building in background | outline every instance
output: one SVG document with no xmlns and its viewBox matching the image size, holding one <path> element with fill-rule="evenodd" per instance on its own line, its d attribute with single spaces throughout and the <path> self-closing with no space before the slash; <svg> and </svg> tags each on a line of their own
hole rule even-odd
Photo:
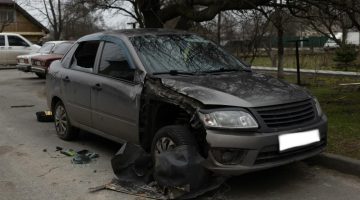
<svg viewBox="0 0 360 200">
<path fill-rule="evenodd" d="M 34 43 L 38 43 L 41 39 L 49 33 L 49 30 L 15 2 L 11 0 L 0 0 L 0 32 L 7 32 L 16 33 L 20 34 L 25 37 L 29 40 Z"/>
</svg>

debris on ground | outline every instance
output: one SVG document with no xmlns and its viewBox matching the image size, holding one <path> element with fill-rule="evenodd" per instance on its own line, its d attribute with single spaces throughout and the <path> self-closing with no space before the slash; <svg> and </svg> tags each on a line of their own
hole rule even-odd
<svg viewBox="0 0 360 200">
<path fill-rule="evenodd" d="M 34 107 L 34 105 L 15 105 L 11 106 L 11 108 L 21 108 Z"/>
<path fill-rule="evenodd" d="M 121 148 L 116 154 L 111 161 L 113 170 L 117 178 L 113 179 L 110 183 L 94 188 L 90 188 L 90 192 L 94 192 L 105 189 L 112 190 L 136 196 L 144 197 L 152 199 L 193 199 L 206 193 L 214 190 L 220 187 L 227 179 L 226 177 L 212 176 L 210 172 L 205 169 L 202 165 L 204 158 L 200 155 L 195 147 L 184 145 L 180 146 L 156 156 L 155 165 L 150 154 L 146 153 L 140 146 L 132 144 L 126 143 Z"/>
<path fill-rule="evenodd" d="M 61 147 L 57 146 L 56 147 L 56 152 L 59 152 L 64 155 L 68 157 L 72 157 L 71 163 L 76 164 L 87 164 L 98 158 L 99 158 L 99 154 L 92 152 L 86 149 L 80 150 L 81 151 L 76 151 L 72 149 L 65 149 Z"/>
<path fill-rule="evenodd" d="M 38 111 L 40 112 L 36 112 L 36 116 L 38 121 L 41 122 L 52 122 L 54 121 L 54 117 L 52 112 L 50 111 Z"/>
</svg>

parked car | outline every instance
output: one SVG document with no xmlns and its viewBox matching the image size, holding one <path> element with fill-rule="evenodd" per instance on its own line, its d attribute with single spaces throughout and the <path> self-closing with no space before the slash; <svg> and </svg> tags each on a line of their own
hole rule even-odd
<svg viewBox="0 0 360 200">
<path fill-rule="evenodd" d="M 37 56 L 43 55 L 52 54 L 54 51 L 60 44 L 64 43 L 68 43 L 68 41 L 50 41 L 45 43 L 44 43 L 42 47 L 35 53 L 22 55 L 17 56 L 17 69 L 24 72 L 30 72 L 31 70 L 31 58 Z M 36 73 L 36 75 L 43 77 L 43 75 Z"/>
<path fill-rule="evenodd" d="M 360 44 L 360 32 L 348 32 L 347 35 L 346 40 L 346 44 L 350 44 L 352 45 L 359 46 Z M 330 38 L 332 36 L 329 36 L 329 38 L 324 45 L 324 49 L 327 50 L 339 48 L 339 46 L 334 40 Z M 335 35 L 336 39 L 341 41 L 343 38 L 343 33 L 341 32 L 336 32 Z"/>
<path fill-rule="evenodd" d="M 70 140 L 77 136 L 79 128 L 119 142 L 128 142 L 139 144 L 155 158 L 162 153 L 182 145 L 193 145 L 206 160 L 203 166 L 217 173 L 236 175 L 286 164 L 316 155 L 323 151 L 326 145 L 327 127 L 327 119 L 315 97 L 300 87 L 269 76 L 256 73 L 215 44 L 196 35 L 185 32 L 159 29 L 136 29 L 99 33 L 86 36 L 78 40 L 61 61 L 56 61 L 51 64 L 46 80 L 47 102 L 54 114 L 56 132 L 61 139 Z"/>
<path fill-rule="evenodd" d="M 25 38 L 18 34 L 10 33 L 0 33 L 0 64 L 5 65 L 13 65 L 17 64 L 17 60 L 16 59 L 18 55 L 33 53 L 40 49 L 40 46 L 33 44 Z"/>
<path fill-rule="evenodd" d="M 31 66 L 30 71 L 35 73 L 38 77 L 43 78 L 45 78 L 48 68 L 52 62 L 56 60 L 60 60 L 63 56 L 70 48 L 73 44 L 75 42 L 71 41 L 61 41 L 63 42 L 57 44 L 52 51 L 51 54 L 40 55 L 34 56 L 31 59 Z"/>
</svg>

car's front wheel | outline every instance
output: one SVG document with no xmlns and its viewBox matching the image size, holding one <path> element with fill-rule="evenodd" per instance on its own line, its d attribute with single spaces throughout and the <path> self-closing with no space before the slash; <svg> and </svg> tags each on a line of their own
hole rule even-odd
<svg viewBox="0 0 360 200">
<path fill-rule="evenodd" d="M 151 147 L 151 152 L 154 159 L 158 154 L 160 154 L 163 152 L 171 150 L 178 146 L 185 145 L 192 145 L 196 146 L 196 141 L 195 139 L 188 128 L 184 126 L 178 125 L 169 125 L 171 126 L 166 126 L 162 128 L 156 133 L 154 138 L 153 139 Z"/>
<path fill-rule="evenodd" d="M 70 123 L 65 107 L 61 101 L 60 101 L 56 103 L 54 110 L 54 117 L 55 127 L 58 137 L 64 140 L 71 140 L 75 138 L 78 134 L 78 129 L 72 126 Z"/>
</svg>

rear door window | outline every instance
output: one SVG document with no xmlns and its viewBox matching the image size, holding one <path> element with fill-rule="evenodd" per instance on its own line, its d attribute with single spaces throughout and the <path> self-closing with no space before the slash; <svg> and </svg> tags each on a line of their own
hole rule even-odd
<svg viewBox="0 0 360 200">
<path fill-rule="evenodd" d="M 0 36 L 0 46 L 5 46 L 5 36 Z"/>
<path fill-rule="evenodd" d="M 74 69 L 82 71 L 92 72 L 94 67 L 96 56 L 100 42 L 98 41 L 87 41 L 85 42 L 81 42 L 76 50 L 72 59 L 71 66 L 72 69 Z"/>
<path fill-rule="evenodd" d="M 17 36 L 10 36 L 12 35 L 8 36 L 8 40 L 9 46 L 28 46 L 30 45 L 21 38 Z"/>
<path fill-rule="evenodd" d="M 119 45 L 109 42 L 105 42 L 104 45 L 102 54 L 100 59 L 100 63 L 98 73 L 105 76 L 113 78 L 120 79 L 128 81 L 134 81 L 134 76 L 135 70 L 130 66 L 128 61 L 126 57 L 124 49 L 119 46 Z"/>
</svg>

